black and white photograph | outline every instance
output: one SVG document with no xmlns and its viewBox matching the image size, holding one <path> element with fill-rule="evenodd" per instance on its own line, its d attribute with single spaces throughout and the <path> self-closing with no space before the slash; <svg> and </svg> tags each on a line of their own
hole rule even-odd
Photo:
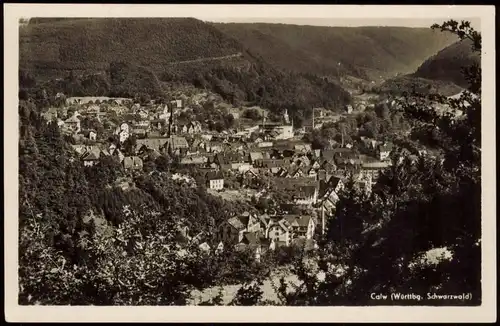
<svg viewBox="0 0 500 326">
<path fill-rule="evenodd" d="M 6 132 L 11 129 L 12 165 L 10 192 L 13 226 L 5 229 L 14 240 L 4 247 L 10 253 L 13 292 L 6 296 L 19 309 L 51 307 L 123 307 L 193 307 L 187 314 L 196 315 L 199 306 L 272 308 L 293 307 L 387 307 L 386 319 L 394 307 L 470 309 L 490 308 L 479 315 L 496 320 L 495 267 L 495 251 L 495 96 L 494 75 L 494 6 L 419 6 L 416 11 L 373 6 L 341 16 L 341 6 L 306 6 L 284 6 L 282 17 L 278 6 L 246 5 L 248 10 L 229 5 L 153 5 L 100 5 L 74 4 L 75 8 L 20 4 L 11 13 L 18 25 L 8 27 L 16 36 L 10 70 L 11 104 L 4 106 L 13 118 L 5 118 Z M 255 310 L 253 318 L 267 318 Z M 363 314 L 349 312 L 352 320 Z M 285 8 L 296 8 L 293 16 Z"/>
</svg>

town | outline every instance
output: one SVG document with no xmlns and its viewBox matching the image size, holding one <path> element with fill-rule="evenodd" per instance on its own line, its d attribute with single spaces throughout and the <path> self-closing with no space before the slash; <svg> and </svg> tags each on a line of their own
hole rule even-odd
<svg viewBox="0 0 500 326">
<path fill-rule="evenodd" d="M 42 114 L 47 122 L 56 121 L 62 133 L 71 139 L 72 147 L 83 166 L 92 166 L 105 156 L 115 156 L 131 176 L 145 171 L 146 162 L 166 156 L 178 166 L 196 171 L 203 176 L 204 186 L 211 193 L 230 199 L 230 194 L 245 194 L 248 200 L 268 196 L 271 191 L 291 193 L 290 202 L 278 211 L 272 210 L 260 216 L 249 215 L 235 216 L 220 225 L 217 239 L 219 246 L 211 249 L 207 242 L 196 237 L 200 247 L 207 252 L 217 252 L 229 245 L 239 248 L 252 248 L 258 261 L 262 252 L 294 243 L 307 243 L 306 248 L 316 249 L 315 235 L 324 234 L 327 220 L 334 210 L 340 192 L 349 178 L 353 179 L 358 189 L 369 194 L 379 172 L 391 164 L 390 155 L 394 144 L 363 137 L 357 142 L 334 143 L 329 149 L 313 149 L 312 144 L 304 140 L 306 134 L 321 127 L 324 122 L 339 121 L 345 116 L 355 114 L 351 105 L 346 106 L 340 115 L 321 108 L 314 108 L 311 124 L 296 128 L 285 110 L 278 121 L 266 121 L 265 110 L 261 120 L 241 119 L 240 115 L 249 115 L 224 108 L 236 120 L 243 120 L 239 129 L 209 130 L 207 121 L 186 120 L 186 113 L 192 113 L 191 105 L 202 105 L 212 99 L 205 93 L 190 98 L 186 97 L 159 104 L 152 100 L 147 103 L 138 103 L 132 99 L 100 97 L 65 97 L 63 93 L 55 96 L 64 100 L 60 107 L 51 107 Z M 195 183 L 191 176 L 176 173 L 172 177 Z M 307 214 L 293 214 L 291 207 L 297 207 Z M 191 238 L 187 231 L 184 236 Z"/>
<path fill-rule="evenodd" d="M 363 19 L 330 26 L 315 21 L 233 23 L 181 17 L 39 17 L 23 12 L 27 19 L 19 20 L 19 46 L 18 85 L 18 120 L 11 127 L 18 128 L 18 135 L 4 138 L 18 141 L 18 194 L 7 202 L 18 201 L 17 216 L 18 252 L 16 305 L 105 306 L 261 306 L 482 305 L 484 291 L 482 270 L 484 242 L 482 157 L 483 107 L 481 73 L 482 40 L 479 21 L 421 21 L 408 18 L 369 24 Z M 409 300 L 390 300 L 392 292 Z M 471 300 L 452 299 L 465 293 Z M 421 293 L 420 301 L 410 294 Z"/>
</svg>

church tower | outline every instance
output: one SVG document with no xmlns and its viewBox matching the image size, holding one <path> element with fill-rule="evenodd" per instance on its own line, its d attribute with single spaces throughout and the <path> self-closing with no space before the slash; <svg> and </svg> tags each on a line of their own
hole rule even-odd
<svg viewBox="0 0 500 326">
<path fill-rule="evenodd" d="M 289 124 L 289 116 L 286 108 L 284 114 L 285 115 L 283 115 L 285 123 L 288 124 Z"/>
</svg>

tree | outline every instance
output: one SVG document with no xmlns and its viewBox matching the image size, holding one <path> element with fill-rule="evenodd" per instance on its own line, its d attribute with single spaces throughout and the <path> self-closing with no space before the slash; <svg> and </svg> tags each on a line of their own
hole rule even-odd
<svg viewBox="0 0 500 326">
<path fill-rule="evenodd" d="M 257 109 L 246 109 L 243 116 L 248 119 L 250 119 L 256 121 L 260 120 L 262 119 L 262 115 L 260 113 Z"/>
</svg>

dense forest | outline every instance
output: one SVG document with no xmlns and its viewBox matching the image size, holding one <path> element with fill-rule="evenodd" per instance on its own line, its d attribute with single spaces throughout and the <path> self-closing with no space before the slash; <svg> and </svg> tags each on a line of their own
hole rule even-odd
<svg viewBox="0 0 500 326">
<path fill-rule="evenodd" d="M 163 95 L 165 88 L 173 84 L 189 84 L 219 93 L 226 100 L 236 104 L 246 103 L 265 106 L 273 110 L 288 108 L 291 113 L 302 112 L 315 106 L 322 106 L 332 109 L 339 109 L 351 101 L 350 95 L 336 83 L 311 74 L 285 72 L 277 69 L 258 56 L 247 51 L 235 40 L 227 36 L 213 26 L 194 19 L 70 19 L 31 24 L 20 33 L 20 61 L 21 89 L 33 93 L 45 89 L 49 95 L 63 92 L 69 96 L 100 95 L 135 97 L 139 94 L 147 94 L 154 97 Z M 32 81 L 35 74 L 40 82 L 35 85 Z M 215 60 L 200 61 L 211 58 Z"/>
<path fill-rule="evenodd" d="M 125 298 L 113 297 L 120 292 L 123 296 L 124 284 L 109 283 L 103 286 L 105 274 L 90 275 L 89 270 L 103 268 L 116 259 L 127 259 L 122 252 L 132 255 L 133 261 L 123 261 L 123 270 L 115 272 L 125 274 L 121 281 L 131 277 L 128 264 L 144 264 L 149 256 L 133 256 L 141 249 L 133 246 L 137 236 L 146 241 L 143 245 L 155 247 L 151 254 L 159 255 L 163 245 L 176 243 L 176 229 L 187 227 L 191 235 L 200 235 L 213 246 L 215 227 L 230 216 L 253 209 L 244 203 L 232 203 L 207 194 L 203 183 L 197 189 L 173 180 L 169 176 L 173 172 L 163 156 L 152 162 L 146 162 L 157 174 L 132 176 L 126 172 L 114 156 L 106 157 L 93 167 L 83 167 L 54 123 L 47 124 L 39 115 L 33 102 L 21 100 L 19 105 L 20 129 L 19 221 L 20 233 L 20 304 L 31 304 L 38 302 L 44 304 L 104 304 L 133 302 L 141 304 L 136 292 L 146 285 L 135 283 L 130 287 L 134 292 L 127 293 Z M 226 258 L 211 266 L 213 273 L 225 273 L 225 278 L 216 278 L 217 282 L 234 280 L 227 268 L 234 270 L 241 269 L 238 275 L 249 275 L 249 265 L 239 262 L 227 263 L 233 259 L 228 250 Z M 192 276 L 187 275 L 176 279 L 180 287 L 187 287 L 196 283 Z M 152 298 L 144 299 L 143 304 L 151 303 L 163 296 L 158 292 Z M 167 257 L 158 257 L 174 264 L 177 258 L 169 252 Z M 177 266 L 173 273 L 187 273 L 186 269 Z M 155 238 L 158 242 L 163 236 L 166 240 L 151 244 L 146 239 Z M 197 264 L 191 272 L 196 273 L 204 269 Z M 200 281 L 211 285 L 209 276 Z M 121 187 L 123 181 L 129 185 L 128 190 Z M 144 273 L 156 273 L 152 265 L 150 270 Z M 148 282 L 142 278 L 134 282 Z M 173 291 L 167 288 L 158 291 Z M 171 300 L 166 297 L 160 300 Z"/>
<path fill-rule="evenodd" d="M 417 92 L 423 94 L 439 94 L 445 96 L 451 96 L 459 93 L 464 89 L 451 81 L 439 80 L 435 80 L 418 77 L 414 75 L 406 75 L 387 80 L 381 86 L 373 87 L 372 91 L 380 94 L 401 95 L 405 93 Z"/>
<path fill-rule="evenodd" d="M 462 87 L 467 87 L 469 84 L 463 72 L 463 68 L 481 64 L 480 55 L 473 50 L 474 45 L 472 39 L 467 38 L 449 46 L 427 60 L 420 66 L 414 74 L 415 76 L 435 80 L 439 80 L 452 82 Z"/>
<path fill-rule="evenodd" d="M 332 27 L 254 23 L 243 24 L 239 23 L 212 24 L 242 43 L 246 48 L 262 57 L 274 66 L 286 70 L 305 73 L 312 73 L 322 76 L 338 76 L 348 75 L 370 80 L 392 76 L 398 73 L 411 73 L 426 59 L 456 40 L 455 36 L 423 28 L 383 27 Z"/>
<path fill-rule="evenodd" d="M 241 51 L 237 42 L 227 37 L 217 29 L 193 18 L 128 18 L 124 19 L 112 18 L 75 19 L 51 21 L 42 24 L 43 19 L 39 19 L 39 23 L 34 24 L 30 23 L 26 28 L 20 31 L 20 67 L 35 70 L 40 78 L 50 77 L 59 72 L 65 74 L 68 70 L 94 72 L 106 70 L 110 62 L 121 61 L 147 67 L 153 70 L 173 62 L 184 60 L 190 60 L 207 57 L 216 57 L 235 54 Z"/>
<path fill-rule="evenodd" d="M 431 94 L 436 93 L 445 96 L 449 96 L 457 94 L 470 85 L 467 79 L 467 73 L 464 68 L 471 69 L 476 69 L 481 65 L 480 55 L 474 51 L 474 46 L 472 38 L 465 38 L 445 48 L 429 58 L 421 64 L 415 72 L 402 76 L 397 76 L 386 81 L 381 85 L 373 88 L 373 91 L 380 93 L 389 93 L 395 95 L 400 95 L 406 92 L 418 92 L 424 94 Z"/>
</svg>

